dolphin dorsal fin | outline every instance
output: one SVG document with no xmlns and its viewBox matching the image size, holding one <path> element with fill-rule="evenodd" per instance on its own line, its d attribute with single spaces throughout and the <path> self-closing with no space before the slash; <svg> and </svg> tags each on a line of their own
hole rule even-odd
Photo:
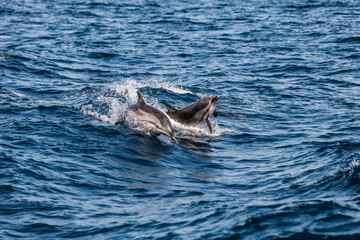
<svg viewBox="0 0 360 240">
<path fill-rule="evenodd" d="M 179 110 L 175 108 L 164 102 L 161 103 L 167 108 L 169 114 L 170 113 L 174 113 L 178 111 Z"/>
<path fill-rule="evenodd" d="M 138 99 L 138 103 L 142 105 L 145 105 L 146 104 L 143 97 L 139 91 L 137 91 Z"/>
</svg>

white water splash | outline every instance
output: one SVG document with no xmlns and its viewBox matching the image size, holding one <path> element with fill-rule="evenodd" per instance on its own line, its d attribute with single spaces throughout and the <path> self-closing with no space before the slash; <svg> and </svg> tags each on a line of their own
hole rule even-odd
<svg viewBox="0 0 360 240">
<path fill-rule="evenodd" d="M 100 101 L 107 103 L 109 107 L 108 112 L 107 114 L 102 114 L 96 109 L 95 109 L 93 104 L 88 104 L 83 106 L 82 109 L 82 113 L 86 116 L 90 116 L 103 122 L 109 123 L 112 124 L 116 124 L 119 120 L 121 117 L 123 112 L 126 108 L 127 106 L 123 104 L 120 103 L 117 98 L 104 97 L 100 97 L 96 100 Z"/>
<path fill-rule="evenodd" d="M 358 160 L 354 159 L 350 164 L 350 168 L 352 169 L 356 168 L 360 166 L 360 160 Z"/>
<path fill-rule="evenodd" d="M 347 168 L 345 169 L 350 175 L 354 173 L 355 170 L 356 172 L 356 169 L 360 167 L 360 160 L 357 158 L 353 158 L 353 159 L 349 164 Z"/>
<path fill-rule="evenodd" d="M 0 58 L 1 60 L 5 60 L 9 59 L 9 55 L 7 53 L 1 52 L 0 53 Z"/>
<path fill-rule="evenodd" d="M 169 118 L 171 123 L 174 130 L 178 131 L 180 135 L 187 136 L 206 137 L 215 138 L 213 137 L 218 137 L 225 134 L 231 133 L 233 131 L 230 129 L 224 128 L 220 128 L 220 127 L 215 120 L 211 123 L 213 131 L 211 134 L 209 130 L 206 125 L 206 124 L 202 127 L 201 128 L 197 127 L 194 127 L 182 124 Z"/>
<path fill-rule="evenodd" d="M 129 79 L 124 83 L 126 84 L 113 84 L 113 86 L 112 86 L 119 95 L 128 97 L 127 98 L 127 99 L 132 100 L 136 102 L 137 100 L 136 90 L 147 87 L 155 89 L 163 89 L 174 92 L 174 93 L 183 94 L 194 94 L 190 91 L 185 89 L 184 90 L 182 86 L 178 86 L 172 83 L 156 80 L 157 79 L 150 80 L 150 83 L 140 83 L 133 79 Z"/>
</svg>

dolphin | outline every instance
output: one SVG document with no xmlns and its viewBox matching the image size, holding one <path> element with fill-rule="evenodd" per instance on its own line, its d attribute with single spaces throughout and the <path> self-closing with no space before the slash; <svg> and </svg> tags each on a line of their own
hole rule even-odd
<svg viewBox="0 0 360 240">
<path fill-rule="evenodd" d="M 168 110 L 167 115 L 172 119 L 176 121 L 186 125 L 195 127 L 199 127 L 203 126 L 206 122 L 209 129 L 210 133 L 213 133 L 212 128 L 209 120 L 211 116 L 217 117 L 218 114 L 215 109 L 219 96 L 212 98 L 207 98 L 201 99 L 194 103 L 190 105 L 179 110 L 175 108 L 164 102 L 162 102 Z"/>
<path fill-rule="evenodd" d="M 172 127 L 169 119 L 164 113 L 157 109 L 147 104 L 146 103 L 143 97 L 139 91 L 137 91 L 138 99 L 137 103 L 129 107 L 125 111 L 125 120 L 132 125 L 140 128 L 140 129 L 149 131 L 158 134 L 162 134 L 171 138 L 175 140 L 175 138 L 172 132 Z"/>
</svg>

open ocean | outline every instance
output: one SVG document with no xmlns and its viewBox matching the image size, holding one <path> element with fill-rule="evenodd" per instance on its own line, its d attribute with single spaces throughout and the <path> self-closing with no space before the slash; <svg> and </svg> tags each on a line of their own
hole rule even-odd
<svg viewBox="0 0 360 240">
<path fill-rule="evenodd" d="M 154 0 L 0 0 L 0 239 L 248 239 L 360 239 L 360 0 L 227 1 L 223 0 L 196 1 Z M 206 97 L 220 96 L 217 107 L 218 118 L 210 118 L 214 131 L 211 135 L 207 128 L 191 128 L 173 122 L 176 142 L 164 136 L 154 136 L 137 131 L 124 122 L 124 110 L 137 101 L 136 90 L 140 91 L 148 103 L 164 111 L 163 101 L 180 108 Z"/>
</svg>

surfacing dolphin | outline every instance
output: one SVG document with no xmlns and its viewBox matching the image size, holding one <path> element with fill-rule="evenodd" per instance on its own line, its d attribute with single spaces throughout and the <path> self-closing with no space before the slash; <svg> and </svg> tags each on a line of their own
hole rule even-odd
<svg viewBox="0 0 360 240">
<path fill-rule="evenodd" d="M 217 96 L 213 98 L 205 98 L 198 101 L 184 108 L 179 110 L 163 102 L 168 111 L 167 114 L 168 116 L 176 121 L 189 126 L 198 127 L 202 127 L 206 122 L 211 134 L 213 131 L 209 120 L 212 114 L 215 117 L 217 117 L 217 113 L 215 109 L 219 96 Z"/>
<path fill-rule="evenodd" d="M 147 104 L 144 100 L 143 96 L 137 90 L 138 99 L 137 103 L 129 107 L 125 111 L 125 120 L 132 125 L 146 131 L 149 131 L 158 134 L 162 134 L 171 138 L 175 140 L 175 138 L 172 132 L 172 127 L 170 122 L 168 118 L 164 113 L 157 109 Z"/>
</svg>

